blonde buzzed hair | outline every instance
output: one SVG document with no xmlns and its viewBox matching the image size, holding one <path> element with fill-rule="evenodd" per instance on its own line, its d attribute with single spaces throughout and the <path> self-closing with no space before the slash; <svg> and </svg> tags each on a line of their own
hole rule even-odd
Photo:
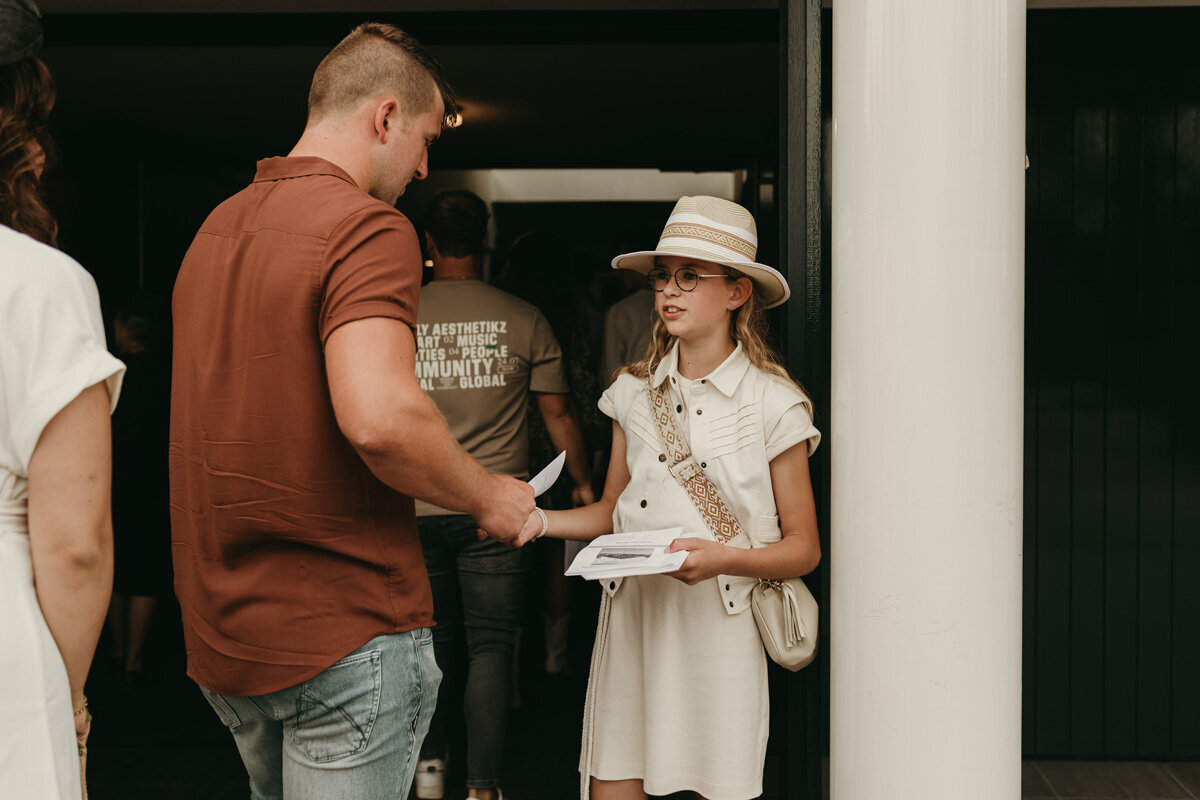
<svg viewBox="0 0 1200 800">
<path fill-rule="evenodd" d="M 440 65 L 415 38 L 391 24 L 368 22 L 359 25 L 326 55 L 315 71 L 308 99 L 308 124 L 351 113 L 365 101 L 382 92 L 394 93 L 400 104 L 402 115 L 411 117 L 425 112 L 433 106 L 435 89 L 443 100 L 447 124 L 457 111 L 456 97 L 445 79 Z"/>
</svg>

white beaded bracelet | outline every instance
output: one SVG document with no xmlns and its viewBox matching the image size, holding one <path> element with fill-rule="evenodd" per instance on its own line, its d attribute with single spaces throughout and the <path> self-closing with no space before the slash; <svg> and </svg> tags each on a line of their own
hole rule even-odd
<svg viewBox="0 0 1200 800">
<path fill-rule="evenodd" d="M 539 533 L 538 533 L 532 537 L 532 541 L 536 541 L 545 536 L 548 531 L 549 527 L 548 519 L 543 510 L 535 506 L 535 512 L 540 516 L 542 523 L 542 527 Z"/>
</svg>

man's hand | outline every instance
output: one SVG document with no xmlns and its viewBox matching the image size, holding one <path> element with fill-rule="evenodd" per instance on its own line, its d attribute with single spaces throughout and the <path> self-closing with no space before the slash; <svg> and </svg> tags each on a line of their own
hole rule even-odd
<svg viewBox="0 0 1200 800">
<path fill-rule="evenodd" d="M 677 538 L 666 549 L 667 553 L 685 550 L 689 552 L 680 570 L 666 574 L 683 582 L 690 586 L 725 572 L 725 557 L 728 547 L 714 541 L 696 538 Z"/>
<path fill-rule="evenodd" d="M 511 477 L 493 474 L 488 476 L 488 485 L 484 494 L 485 500 L 482 508 L 471 514 L 480 528 L 499 541 L 517 546 L 525 542 L 519 539 L 530 523 L 529 517 L 534 516 L 535 501 L 532 487 L 526 482 Z M 540 531 L 540 517 L 538 517 L 538 525 L 534 532 Z"/>
<path fill-rule="evenodd" d="M 520 548 L 536 537 L 541 531 L 542 523 L 541 516 L 532 512 L 517 537 L 506 542 L 501 542 L 516 548 Z M 489 538 L 489 533 L 481 528 L 477 528 L 476 534 L 479 541 L 483 541 Z"/>
<path fill-rule="evenodd" d="M 580 484 L 575 487 L 572 492 L 571 497 L 573 507 L 580 507 L 589 505 L 595 502 L 595 496 L 590 484 Z"/>
</svg>

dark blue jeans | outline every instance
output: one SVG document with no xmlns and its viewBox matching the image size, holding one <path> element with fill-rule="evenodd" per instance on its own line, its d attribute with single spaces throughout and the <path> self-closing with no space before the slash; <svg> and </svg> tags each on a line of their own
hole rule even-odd
<svg viewBox="0 0 1200 800">
<path fill-rule="evenodd" d="M 463 703 L 466 722 L 467 761 L 466 784 L 468 788 L 497 788 L 511 697 L 513 657 L 521 621 L 525 578 L 529 570 L 528 553 L 491 540 L 478 541 L 475 521 L 467 515 L 419 517 L 419 531 L 433 593 L 435 624 L 433 631 L 435 656 L 440 667 L 446 671 L 457 645 L 465 635 L 467 666 Z M 425 758 L 444 757 L 447 743 L 447 719 L 444 681 L 427 738 L 420 754 Z"/>
</svg>

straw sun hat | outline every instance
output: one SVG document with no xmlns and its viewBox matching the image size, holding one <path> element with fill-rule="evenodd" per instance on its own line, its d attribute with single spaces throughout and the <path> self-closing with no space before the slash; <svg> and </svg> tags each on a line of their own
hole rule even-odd
<svg viewBox="0 0 1200 800">
<path fill-rule="evenodd" d="M 655 267 L 654 258 L 662 256 L 678 256 L 696 259 L 734 268 L 752 280 L 762 296 L 766 309 L 782 304 L 791 294 L 785 277 L 774 268 L 754 262 L 758 244 L 756 225 L 752 215 L 740 205 L 720 198 L 705 196 L 685 197 L 677 202 L 660 237 L 657 248 L 652 251 L 641 251 L 618 256 L 611 261 L 613 269 L 629 269 L 645 274 Z"/>
</svg>

